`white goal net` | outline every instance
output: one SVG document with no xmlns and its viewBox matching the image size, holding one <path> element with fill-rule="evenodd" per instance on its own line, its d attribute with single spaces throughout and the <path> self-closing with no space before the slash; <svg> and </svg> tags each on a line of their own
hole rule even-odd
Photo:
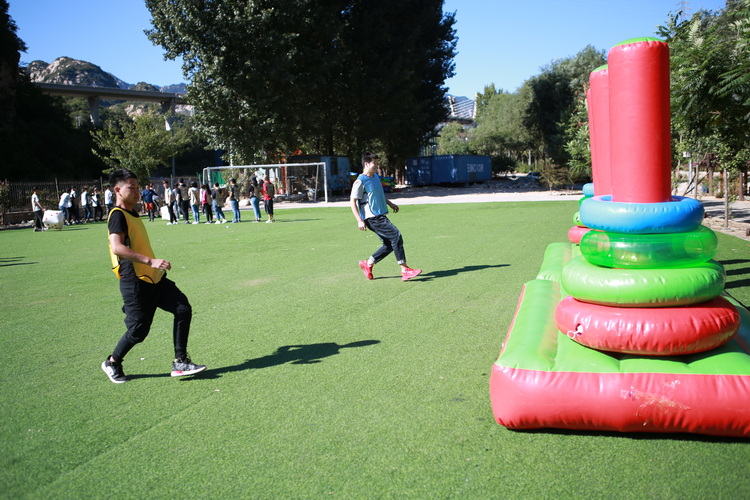
<svg viewBox="0 0 750 500">
<path fill-rule="evenodd" d="M 320 194 L 326 203 L 328 200 L 328 173 L 324 162 L 303 163 L 267 164 L 209 167 L 203 168 L 203 182 L 210 185 L 218 182 L 222 187 L 228 183 L 230 178 L 235 178 L 241 192 L 247 192 L 247 186 L 255 180 L 262 184 L 263 178 L 267 175 L 276 188 L 277 198 L 293 201 L 318 201 Z"/>
</svg>

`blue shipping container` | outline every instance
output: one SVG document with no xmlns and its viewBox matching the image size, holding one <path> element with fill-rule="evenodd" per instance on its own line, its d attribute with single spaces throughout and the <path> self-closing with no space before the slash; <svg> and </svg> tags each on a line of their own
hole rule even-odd
<svg viewBox="0 0 750 500">
<path fill-rule="evenodd" d="M 406 179 L 409 185 L 418 186 L 424 186 L 432 183 L 432 156 L 424 156 L 422 157 L 416 157 L 407 159 L 406 166 Z"/>
<path fill-rule="evenodd" d="M 343 192 L 349 190 L 351 186 L 349 177 L 350 167 L 349 157 L 343 156 L 328 156 L 306 155 L 291 156 L 287 159 L 288 163 L 324 162 L 326 166 L 328 189 L 335 192 Z"/>
<path fill-rule="evenodd" d="M 452 184 L 485 181 L 491 179 L 491 161 L 489 156 L 467 155 L 441 155 L 432 157 L 432 184 Z"/>
</svg>

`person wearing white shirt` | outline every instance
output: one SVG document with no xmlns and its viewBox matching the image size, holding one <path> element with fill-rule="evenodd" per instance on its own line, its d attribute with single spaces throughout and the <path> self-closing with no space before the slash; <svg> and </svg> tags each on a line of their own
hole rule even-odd
<svg viewBox="0 0 750 500">
<path fill-rule="evenodd" d="M 108 186 L 104 194 L 104 202 L 107 208 L 107 213 L 109 216 L 109 212 L 114 208 L 113 193 L 110 186 Z"/>
<path fill-rule="evenodd" d="M 37 187 L 33 187 L 32 190 L 31 205 L 32 203 L 32 211 L 34 212 L 35 232 L 44 231 L 43 219 L 44 209 L 40 203 L 39 197 L 37 193 Z"/>
<path fill-rule="evenodd" d="M 101 197 L 99 193 L 98 188 L 94 187 L 91 196 L 91 205 L 93 208 L 93 217 L 94 221 L 102 221 L 103 218 L 102 209 Z"/>
<path fill-rule="evenodd" d="M 59 202 L 58 208 L 62 211 L 65 224 L 70 225 L 71 223 L 71 216 L 70 209 L 72 205 L 70 193 L 68 191 L 64 191 L 61 196 Z"/>
<path fill-rule="evenodd" d="M 84 213 L 84 221 L 86 223 L 92 219 L 92 216 L 90 202 L 90 196 L 88 192 L 88 189 L 85 185 L 81 194 L 80 203 Z"/>
</svg>

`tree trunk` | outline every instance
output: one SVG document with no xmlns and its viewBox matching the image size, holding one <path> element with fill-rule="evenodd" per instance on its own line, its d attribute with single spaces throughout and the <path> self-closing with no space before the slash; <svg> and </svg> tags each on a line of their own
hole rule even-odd
<svg viewBox="0 0 750 500">
<path fill-rule="evenodd" d="M 714 195 L 715 191 L 713 187 L 714 176 L 714 172 L 713 167 L 709 164 L 708 168 L 707 169 L 707 174 L 708 184 L 707 195 L 712 196 Z"/>
<path fill-rule="evenodd" d="M 743 201 L 745 201 L 745 190 L 747 179 L 747 173 L 743 171 L 742 170 L 739 174 L 739 183 L 738 196 L 738 200 Z"/>
<path fill-rule="evenodd" d="M 724 211 L 724 227 L 728 228 L 729 226 L 730 208 L 729 203 L 729 186 L 728 173 L 726 169 L 723 169 L 723 177 Z"/>
</svg>

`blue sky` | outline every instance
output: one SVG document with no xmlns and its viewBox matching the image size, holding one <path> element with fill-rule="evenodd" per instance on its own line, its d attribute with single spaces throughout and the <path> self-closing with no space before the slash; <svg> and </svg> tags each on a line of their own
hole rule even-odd
<svg viewBox="0 0 750 500">
<path fill-rule="evenodd" d="M 668 14 L 685 6 L 691 12 L 701 9 L 717 10 L 725 6 L 723 0 L 446 0 L 444 11 L 457 13 L 458 54 L 456 58 L 456 75 L 447 82 L 450 93 L 472 97 L 490 83 L 507 90 L 514 90 L 551 61 L 573 55 L 590 43 L 598 49 L 606 49 L 627 38 L 653 35 L 658 25 L 666 22 Z M 10 0 L 10 13 L 18 26 L 18 33 L 28 46 L 28 51 L 22 55 L 22 63 L 38 59 L 50 62 L 61 55 L 89 61 L 129 83 L 144 81 L 158 85 L 184 82 L 179 61 L 165 61 L 161 47 L 153 46 L 142 32 L 150 27 L 150 16 L 142 0 Z"/>
</svg>

